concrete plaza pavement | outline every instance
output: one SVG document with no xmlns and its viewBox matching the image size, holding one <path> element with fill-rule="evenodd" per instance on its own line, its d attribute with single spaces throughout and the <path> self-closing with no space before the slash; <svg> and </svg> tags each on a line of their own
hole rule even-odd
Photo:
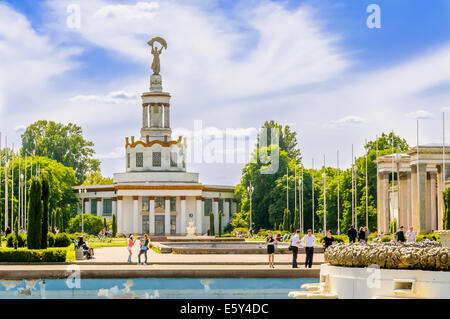
<svg viewBox="0 0 450 319">
<path fill-rule="evenodd" d="M 268 254 L 160 254 L 150 249 L 147 254 L 148 256 L 148 263 L 155 264 L 163 264 L 167 265 L 171 264 L 186 265 L 190 264 L 201 265 L 234 265 L 238 266 L 263 265 L 267 265 L 268 261 Z M 127 262 L 128 254 L 126 247 L 107 247 L 95 249 L 95 259 L 76 261 L 77 264 L 114 263 L 118 263 L 122 264 Z M 292 254 L 275 254 L 274 259 L 276 265 L 290 265 L 292 262 Z M 315 253 L 313 259 L 315 264 L 320 264 L 324 262 L 324 257 L 323 253 Z M 133 248 L 132 262 L 136 264 L 139 250 L 138 246 Z M 306 254 L 299 254 L 297 260 L 299 265 L 303 265 L 305 260 Z M 142 254 L 141 261 L 144 262 L 144 257 Z"/>
</svg>

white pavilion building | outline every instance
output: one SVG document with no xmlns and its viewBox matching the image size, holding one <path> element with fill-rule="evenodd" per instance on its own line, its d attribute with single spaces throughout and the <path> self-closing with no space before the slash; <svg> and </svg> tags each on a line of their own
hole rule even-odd
<svg viewBox="0 0 450 319">
<path fill-rule="evenodd" d="M 206 233 L 210 223 L 209 212 L 214 212 L 215 231 L 218 232 L 218 213 L 223 212 L 222 227 L 223 229 L 237 209 L 237 205 L 233 198 L 235 186 L 205 185 L 199 182 L 199 174 L 186 171 L 185 159 L 186 141 L 180 136 L 177 140 L 172 140 L 170 122 L 170 94 L 162 91 L 162 83 L 160 74 L 153 74 L 151 78 L 150 91 L 142 94 L 142 125 L 139 138 L 132 137 L 125 139 L 126 157 L 126 170 L 122 173 L 115 173 L 113 177 L 114 185 L 105 185 L 79 186 L 75 187 L 77 194 L 80 189 L 87 189 L 82 195 L 84 207 L 84 213 L 96 215 L 110 219 L 116 214 L 118 233 L 129 233 L 148 234 L 152 236 L 186 235 L 189 222 L 192 221 L 197 235 Z"/>
</svg>

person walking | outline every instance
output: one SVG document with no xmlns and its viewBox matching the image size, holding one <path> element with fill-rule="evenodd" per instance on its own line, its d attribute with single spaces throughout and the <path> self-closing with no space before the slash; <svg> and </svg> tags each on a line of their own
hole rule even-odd
<svg viewBox="0 0 450 319">
<path fill-rule="evenodd" d="M 135 240 L 133 235 L 131 234 L 130 234 L 128 239 L 128 243 L 127 247 L 128 253 L 129 251 L 128 263 L 131 263 L 132 253 L 132 249 L 134 245 L 136 240 Z"/>
<path fill-rule="evenodd" d="M 140 258 L 141 254 L 144 254 L 145 258 L 145 263 L 144 261 L 143 265 L 147 265 L 147 254 L 148 246 L 149 242 L 147 234 L 145 234 L 143 239 L 140 240 L 140 251 L 138 255 L 138 265 L 141 264 Z"/>
<path fill-rule="evenodd" d="M 274 268 L 274 255 L 275 249 L 274 245 L 277 241 L 278 242 L 276 238 L 274 238 L 271 231 L 269 230 L 267 238 L 266 236 L 267 251 L 269 258 L 269 268 Z"/>
<path fill-rule="evenodd" d="M 407 242 L 416 242 L 416 235 L 413 229 L 413 227 L 410 227 L 408 231 L 406 233 Z"/>
<path fill-rule="evenodd" d="M 332 232 L 330 228 L 327 232 L 327 234 L 321 241 L 324 246 L 324 251 L 335 242 L 335 238 L 333 237 L 332 236 Z"/>
<path fill-rule="evenodd" d="M 292 268 L 298 268 L 297 260 L 299 245 L 300 247 L 300 230 L 298 229 L 294 235 L 291 238 L 290 246 L 292 251 L 293 257 Z"/>
<path fill-rule="evenodd" d="M 357 232 L 353 225 L 352 224 L 347 233 L 347 234 L 349 238 L 349 242 L 351 243 L 355 243 L 355 241 L 357 236 Z"/>
<path fill-rule="evenodd" d="M 358 234 L 358 238 L 359 242 L 364 242 L 365 240 L 365 234 L 364 227 L 360 227 L 359 233 Z"/>
<path fill-rule="evenodd" d="M 365 235 L 365 241 L 368 242 L 368 238 L 370 234 L 369 229 L 368 231 L 368 227 L 364 227 Z"/>
<path fill-rule="evenodd" d="M 396 238 L 398 242 L 405 242 L 406 240 L 404 231 L 404 227 L 402 226 L 401 226 L 400 227 L 396 234 Z"/>
<path fill-rule="evenodd" d="M 306 255 L 305 264 L 305 268 L 309 267 L 310 269 L 312 266 L 313 262 L 314 246 L 317 240 L 315 236 L 312 234 L 312 230 L 308 228 L 307 234 L 302 238 L 301 242 L 301 246 L 306 248 L 305 249 Z"/>
</svg>

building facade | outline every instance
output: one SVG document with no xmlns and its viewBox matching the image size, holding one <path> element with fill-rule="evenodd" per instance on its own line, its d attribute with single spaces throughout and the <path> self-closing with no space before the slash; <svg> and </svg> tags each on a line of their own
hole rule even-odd
<svg viewBox="0 0 450 319">
<path fill-rule="evenodd" d="M 378 157 L 377 196 L 377 205 L 378 229 L 385 233 L 389 233 L 389 225 L 396 218 L 397 226 L 414 227 L 416 232 L 429 232 L 443 229 L 443 199 L 442 192 L 448 186 L 450 170 L 450 148 L 435 144 L 430 144 L 413 147 L 404 154 L 394 154 Z"/>
<path fill-rule="evenodd" d="M 114 185 L 76 186 L 76 193 L 79 189 L 86 190 L 81 193 L 84 213 L 109 218 L 116 214 L 118 233 L 145 233 L 156 236 L 185 235 L 191 221 L 197 235 L 205 234 L 210 227 L 210 212 L 214 213 L 214 230 L 218 232 L 219 220 L 219 211 L 222 215 L 222 231 L 237 210 L 237 204 L 234 200 L 234 186 L 205 185 L 199 182 L 199 173 L 186 172 L 186 141 L 182 137 L 172 140 L 170 123 L 171 95 L 162 90 L 161 74 L 152 74 L 150 82 L 150 91 L 142 94 L 142 125 L 139 139 L 134 136 L 125 138 L 125 172 L 113 174 Z"/>
</svg>

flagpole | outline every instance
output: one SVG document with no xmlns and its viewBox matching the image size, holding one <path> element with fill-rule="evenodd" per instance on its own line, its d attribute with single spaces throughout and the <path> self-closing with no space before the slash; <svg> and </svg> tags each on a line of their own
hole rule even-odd
<svg viewBox="0 0 450 319">
<path fill-rule="evenodd" d="M 25 156 L 25 160 L 24 181 L 25 182 L 24 187 L 24 203 L 25 207 L 24 222 L 24 229 L 26 232 L 27 226 L 27 156 Z"/>
<path fill-rule="evenodd" d="M 289 188 L 288 183 L 288 177 L 289 179 L 288 172 L 288 166 L 287 168 L 287 179 L 286 184 L 287 182 L 286 187 L 287 185 L 286 192 L 287 206 L 286 205 L 287 209 L 288 211 L 289 209 L 288 194 L 288 188 L 289 190 L 288 186 Z"/>
<path fill-rule="evenodd" d="M 7 143 L 7 136 L 5 136 L 5 232 L 7 228 L 9 223 L 8 218 L 9 211 L 8 206 L 8 200 L 9 202 L 8 193 L 8 171 L 9 161 Z"/>
<path fill-rule="evenodd" d="M 297 178 L 296 169 L 297 165 L 295 162 L 295 168 L 294 185 L 294 214 L 296 214 L 297 206 L 297 191 L 296 193 L 297 186 L 296 188 L 297 182 Z M 295 220 L 295 217 L 294 218 Z"/>
<path fill-rule="evenodd" d="M 337 223 L 338 227 L 337 234 L 340 235 L 340 180 L 339 161 L 339 150 L 337 150 Z"/>
<path fill-rule="evenodd" d="M 443 136 L 443 145 L 442 166 L 442 191 L 446 190 L 445 189 L 446 168 L 445 161 L 445 112 L 443 112 L 442 114 L 442 118 Z"/>
<path fill-rule="evenodd" d="M 419 168 L 419 162 L 420 164 L 419 157 L 419 121 L 417 118 L 416 125 L 416 130 L 417 148 L 417 166 L 416 164 L 417 171 L 417 175 L 416 173 L 417 179 L 417 199 L 416 199 L 419 204 L 419 212 L 416 213 L 419 213 L 420 211 L 420 187 Z"/>
<path fill-rule="evenodd" d="M 301 182 L 302 180 L 301 187 L 301 228 L 303 234 L 304 232 L 304 214 L 303 197 L 303 186 L 304 182 L 303 177 L 303 165 L 302 163 L 301 178 Z"/>
<path fill-rule="evenodd" d="M 355 220 L 356 230 L 358 227 L 358 218 L 357 214 L 358 212 L 358 208 L 357 185 L 357 170 L 356 157 L 354 158 L 355 168 L 354 166 L 355 170 Z"/>
<path fill-rule="evenodd" d="M 315 218 L 314 209 L 314 159 L 312 159 L 312 233 L 314 233 L 314 216 Z"/>
<path fill-rule="evenodd" d="M 11 192 L 11 232 L 13 232 L 14 228 L 14 202 L 13 204 L 14 196 L 14 144 L 12 144 L 12 156 L 11 175 L 11 185 L 12 183 Z"/>
<path fill-rule="evenodd" d="M 391 198 L 390 198 L 392 210 L 393 217 L 392 221 L 395 219 L 393 205 L 394 184 L 394 146 L 394 133 L 392 130 L 392 172 L 391 191 Z M 393 233 L 395 233 L 394 224 L 392 229 Z"/>
<path fill-rule="evenodd" d="M 380 203 L 378 203 L 378 170 L 378 139 L 378 135 L 376 135 L 376 173 L 377 191 L 377 215 L 378 213 L 378 205 L 380 205 Z M 379 231 L 380 224 L 379 226 L 378 224 L 378 217 L 377 219 L 377 228 L 375 228 Z"/>
<path fill-rule="evenodd" d="M 368 165 L 367 160 L 368 162 L 367 145 L 367 138 L 366 140 L 366 148 L 365 165 L 365 183 L 366 191 L 365 189 L 366 205 L 366 226 L 368 230 L 368 195 L 369 197 L 368 190 Z"/>
<path fill-rule="evenodd" d="M 327 214 L 326 207 L 326 170 L 325 153 L 324 155 L 324 166 L 323 177 L 324 195 L 323 202 L 324 200 L 324 226 L 323 231 L 326 235 L 327 226 L 326 228 L 326 212 Z"/>
<path fill-rule="evenodd" d="M 21 226 L 22 221 L 21 216 L 22 212 L 21 205 L 22 201 L 21 200 L 21 182 L 20 178 L 21 174 L 21 157 L 19 157 L 19 167 L 18 176 L 19 180 L 18 187 L 18 228 L 22 227 Z"/>
<path fill-rule="evenodd" d="M 353 160 L 354 156 L 353 143 L 352 146 L 352 156 L 351 171 L 352 175 L 351 178 L 352 192 L 351 190 L 352 198 L 352 224 L 355 225 L 354 214 L 354 167 Z"/>
</svg>

